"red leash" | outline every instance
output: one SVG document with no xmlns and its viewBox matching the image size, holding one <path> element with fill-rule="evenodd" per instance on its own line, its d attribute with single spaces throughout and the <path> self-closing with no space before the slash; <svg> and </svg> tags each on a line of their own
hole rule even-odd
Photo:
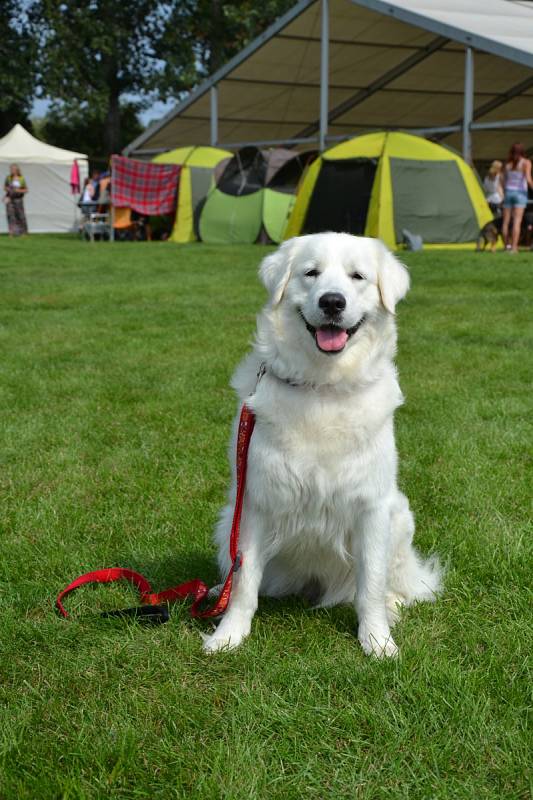
<svg viewBox="0 0 533 800">
<path fill-rule="evenodd" d="M 235 506 L 230 538 L 230 550 L 231 566 L 217 601 L 213 606 L 202 610 L 201 605 L 209 593 L 209 588 L 202 580 L 195 579 L 158 593 L 152 592 L 151 585 L 145 577 L 133 570 L 117 567 L 93 571 L 80 576 L 61 591 L 56 600 L 56 608 L 63 617 L 68 618 L 68 614 L 62 603 L 64 597 L 81 586 L 92 583 L 109 583 L 124 579 L 130 581 L 139 591 L 141 603 L 148 607 L 192 597 L 193 601 L 190 611 L 192 617 L 206 618 L 220 616 L 227 608 L 231 593 L 234 574 L 242 565 L 242 556 L 238 548 L 241 518 L 246 479 L 248 449 L 255 423 L 255 414 L 244 404 L 242 408 L 239 423 L 236 452 L 237 488 Z M 150 613 L 142 614 L 143 609 L 127 609 L 123 611 L 110 612 L 106 615 L 127 615 L 152 617 Z M 165 622 L 169 614 L 160 610 L 159 619 L 154 615 L 154 621 Z"/>
</svg>

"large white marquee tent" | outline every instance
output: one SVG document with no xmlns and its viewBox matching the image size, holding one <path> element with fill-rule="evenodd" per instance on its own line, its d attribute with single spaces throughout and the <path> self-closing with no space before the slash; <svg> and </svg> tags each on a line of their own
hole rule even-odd
<svg viewBox="0 0 533 800">
<path fill-rule="evenodd" d="M 70 172 L 75 159 L 78 163 L 81 185 L 88 174 L 88 163 L 86 154 L 74 152 L 49 145 L 35 138 L 18 123 L 0 141 L 0 171 L 2 186 L 11 164 L 15 163 L 19 165 L 28 185 L 29 190 L 24 201 L 26 215 L 30 233 L 67 232 L 75 230 L 78 214 L 77 202 L 78 196 L 72 194 L 70 184 Z M 6 214 L 0 212 L 0 233 L 7 233 Z"/>
<path fill-rule="evenodd" d="M 231 148 L 242 144 L 324 146 L 372 130 L 401 130 L 426 135 L 462 151 L 464 158 L 483 160 L 505 155 L 512 140 L 533 141 L 533 3 L 522 0 L 299 0 L 290 11 L 176 106 L 174 110 L 131 143 L 125 152 L 136 157 L 146 157 L 179 145 L 208 144 Z"/>
</svg>

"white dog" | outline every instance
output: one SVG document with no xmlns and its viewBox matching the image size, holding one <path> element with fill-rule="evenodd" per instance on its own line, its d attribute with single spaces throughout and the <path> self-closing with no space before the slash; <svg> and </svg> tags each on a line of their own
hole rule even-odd
<svg viewBox="0 0 533 800">
<path fill-rule="evenodd" d="M 254 351 L 238 367 L 232 382 L 240 398 L 256 413 L 256 424 L 250 445 L 239 549 L 243 563 L 236 575 L 229 607 L 214 633 L 204 639 L 207 652 L 238 646 L 249 633 L 260 594 L 275 597 L 313 592 L 318 606 L 354 603 L 358 619 L 358 638 L 366 653 L 392 656 L 398 652 L 389 630 L 397 616 L 397 606 L 434 598 L 439 589 L 440 569 L 436 560 L 423 561 L 412 546 L 414 522 L 406 497 L 397 489 L 397 458 L 393 428 L 393 413 L 403 400 L 393 362 L 396 346 L 395 305 L 409 290 L 408 270 L 378 240 L 331 232 L 292 239 L 262 261 L 259 274 L 270 294 L 270 301 L 259 317 Z M 229 538 L 236 492 L 234 468 L 229 503 L 222 512 L 216 533 L 222 576 L 230 569 Z M 234 463 L 236 426 L 229 456 Z"/>
</svg>

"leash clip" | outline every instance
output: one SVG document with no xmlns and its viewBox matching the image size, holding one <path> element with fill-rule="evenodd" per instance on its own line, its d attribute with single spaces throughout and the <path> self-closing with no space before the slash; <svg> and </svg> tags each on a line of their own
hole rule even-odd
<svg viewBox="0 0 533 800">
<path fill-rule="evenodd" d="M 233 573 L 235 573 L 241 568 L 242 564 L 242 553 L 239 549 L 236 554 L 233 564 Z"/>
</svg>

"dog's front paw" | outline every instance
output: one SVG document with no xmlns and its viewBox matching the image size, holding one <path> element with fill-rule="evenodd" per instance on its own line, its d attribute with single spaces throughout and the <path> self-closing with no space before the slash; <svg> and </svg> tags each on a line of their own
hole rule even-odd
<svg viewBox="0 0 533 800">
<path fill-rule="evenodd" d="M 381 629 L 373 627 L 371 628 L 365 625 L 359 625 L 358 638 L 365 653 L 379 658 L 392 657 L 396 657 L 399 652 L 398 648 L 395 643 L 389 630 Z"/>
<path fill-rule="evenodd" d="M 249 630 L 245 630 L 241 628 L 226 626 L 223 621 L 211 635 L 202 634 L 204 652 L 209 653 L 213 653 L 221 651 L 228 651 L 237 648 L 241 643 L 249 632 Z"/>
</svg>

